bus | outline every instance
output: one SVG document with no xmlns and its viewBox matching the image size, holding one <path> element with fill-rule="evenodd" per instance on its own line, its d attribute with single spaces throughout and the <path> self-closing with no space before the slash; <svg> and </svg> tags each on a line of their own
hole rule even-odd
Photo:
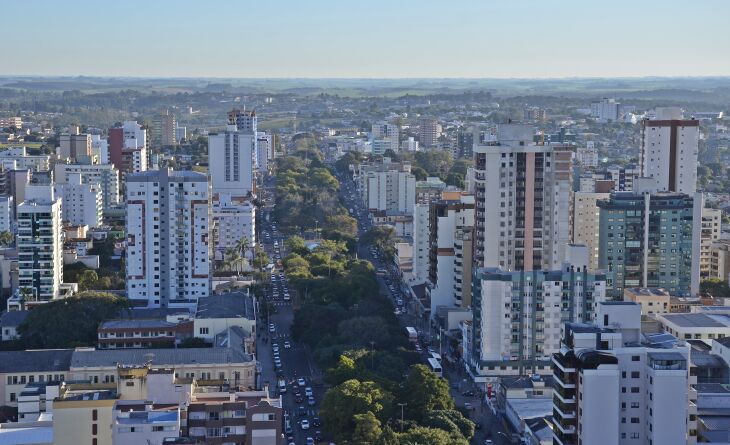
<svg viewBox="0 0 730 445">
<path fill-rule="evenodd" d="M 437 376 L 442 377 L 443 377 L 443 373 L 441 365 L 437 359 L 433 358 L 428 358 L 428 363 L 430 368 Z"/>
<path fill-rule="evenodd" d="M 432 358 L 436 360 L 440 363 L 442 358 L 441 355 L 435 352 L 430 352 L 429 355 Z"/>
</svg>

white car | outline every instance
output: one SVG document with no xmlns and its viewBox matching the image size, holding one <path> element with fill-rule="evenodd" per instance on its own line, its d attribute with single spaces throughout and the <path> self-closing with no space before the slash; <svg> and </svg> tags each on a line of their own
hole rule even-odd
<svg viewBox="0 0 730 445">
<path fill-rule="evenodd" d="M 305 379 L 300 377 L 297 381 L 298 386 L 303 387 L 306 385 Z"/>
<path fill-rule="evenodd" d="M 305 396 L 310 397 L 314 396 L 313 395 L 313 391 L 311 387 L 306 387 L 305 390 Z"/>
<path fill-rule="evenodd" d="M 284 344 L 284 348 L 286 349 L 290 349 L 291 347 L 291 345 L 289 341 L 285 341 Z"/>
<path fill-rule="evenodd" d="M 302 430 L 308 430 L 310 427 L 309 421 L 306 419 L 305 419 L 301 421 L 300 424 Z"/>
<path fill-rule="evenodd" d="M 269 325 L 269 331 L 270 333 L 274 333 L 276 330 L 276 328 L 274 324 L 273 323 Z"/>
</svg>

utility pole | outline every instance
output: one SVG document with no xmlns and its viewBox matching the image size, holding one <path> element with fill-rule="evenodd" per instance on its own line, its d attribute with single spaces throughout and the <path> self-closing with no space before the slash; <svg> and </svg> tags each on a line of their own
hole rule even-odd
<svg viewBox="0 0 730 445">
<path fill-rule="evenodd" d="M 403 433 L 404 415 L 404 407 L 408 404 L 406 403 L 398 403 L 398 407 L 399 405 L 401 409 L 401 419 L 400 432 Z"/>
<path fill-rule="evenodd" d="M 371 347 L 371 370 L 374 370 L 374 347 L 375 341 L 370 341 Z"/>
</svg>

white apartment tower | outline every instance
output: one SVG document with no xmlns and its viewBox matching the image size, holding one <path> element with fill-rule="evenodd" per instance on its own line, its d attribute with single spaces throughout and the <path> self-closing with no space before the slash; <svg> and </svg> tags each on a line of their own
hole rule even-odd
<svg viewBox="0 0 730 445">
<path fill-rule="evenodd" d="M 54 178 L 57 184 L 65 184 L 69 176 L 73 174 L 79 174 L 83 184 L 99 184 L 102 191 L 102 200 L 104 209 L 108 209 L 119 204 L 120 200 L 120 191 L 119 172 L 113 164 L 63 164 L 57 163 L 55 166 L 55 173 Z"/>
<path fill-rule="evenodd" d="M 474 146 L 475 165 L 473 175 L 476 204 L 475 227 L 475 264 L 484 267 L 499 267 L 505 270 L 543 270 L 559 269 L 565 257 L 565 250 L 570 241 L 572 221 L 572 148 L 568 146 L 552 145 L 537 145 L 532 143 L 532 127 L 520 124 L 499 125 L 497 142 Z"/>
<path fill-rule="evenodd" d="M 82 182 L 82 178 L 80 173 L 71 173 L 66 179 L 66 183 L 62 185 L 62 196 L 63 220 L 72 225 L 86 225 L 92 228 L 101 226 L 103 214 L 103 199 L 102 188 L 98 183 L 86 184 Z"/>
<path fill-rule="evenodd" d="M 681 109 L 673 107 L 657 108 L 653 119 L 645 119 L 641 121 L 641 140 L 640 163 L 642 176 L 654 178 L 658 191 L 678 192 L 693 196 L 696 191 L 698 155 L 699 147 L 699 121 L 694 119 L 684 119 Z"/>
<path fill-rule="evenodd" d="M 127 175 L 126 203 L 127 207 L 127 294 L 130 299 L 147 302 L 147 307 L 193 307 L 198 298 L 208 296 L 210 291 L 210 257 L 209 236 L 210 196 L 207 178 L 204 174 L 167 169 Z"/>
<path fill-rule="evenodd" d="M 559 352 L 553 355 L 552 362 L 554 385 L 553 424 L 554 443 L 561 445 L 589 444 L 594 445 L 682 445 L 696 443 L 696 435 L 689 433 L 696 428 L 696 406 L 691 401 L 690 384 L 695 377 L 690 377 L 689 348 L 684 343 L 667 344 L 655 347 L 641 335 L 641 306 L 634 302 L 605 302 L 599 305 L 595 322 L 591 325 L 571 323 L 565 325 L 563 341 Z"/>
<path fill-rule="evenodd" d="M 414 205 L 413 224 L 413 278 L 411 284 L 415 285 L 422 284 L 428 279 L 429 268 L 430 216 L 430 205 L 427 203 L 418 203 Z"/>
<path fill-rule="evenodd" d="M 256 154 L 256 134 L 243 132 L 237 129 L 236 125 L 229 124 L 224 132 L 209 135 L 209 169 L 214 199 L 218 195 L 227 194 L 235 198 L 243 198 L 255 192 L 254 173 Z"/>
<path fill-rule="evenodd" d="M 405 168 L 396 168 L 394 163 L 394 168 L 390 169 L 381 169 L 373 171 L 367 171 L 364 173 L 363 190 L 365 201 L 370 211 L 380 211 L 412 214 L 416 199 L 416 183 L 415 176 L 410 173 L 410 166 L 402 166 Z"/>
<path fill-rule="evenodd" d="M 705 279 L 713 277 L 712 268 L 712 245 L 721 238 L 722 210 L 709 208 L 703 208 L 701 216 L 700 253 L 700 279 Z"/>
<path fill-rule="evenodd" d="M 32 192 L 28 198 L 17 207 L 17 233 L 19 288 L 20 296 L 33 301 L 46 301 L 59 298 L 61 284 L 63 280 L 63 264 L 61 218 L 61 200 L 56 198 L 51 187 L 46 187 L 42 193 Z M 35 187 L 40 191 L 44 187 Z"/>
<path fill-rule="evenodd" d="M 213 205 L 214 237 L 215 259 L 223 259 L 225 252 L 228 248 L 233 248 L 240 239 L 247 238 L 252 249 L 256 246 L 255 228 L 255 206 L 249 201 L 232 201 L 229 195 L 219 195 L 219 198 Z"/>
</svg>

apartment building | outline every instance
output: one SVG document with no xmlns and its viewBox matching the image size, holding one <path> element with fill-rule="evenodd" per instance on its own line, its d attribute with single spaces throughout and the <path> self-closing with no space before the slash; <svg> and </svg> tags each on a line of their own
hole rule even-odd
<svg viewBox="0 0 730 445">
<path fill-rule="evenodd" d="M 665 288 L 671 295 L 683 297 L 696 295 L 699 290 L 700 233 L 700 222 L 703 205 L 701 194 L 693 197 L 682 194 L 664 192 L 660 193 L 638 190 L 634 192 L 613 192 L 608 200 L 598 201 L 600 211 L 599 268 L 613 271 L 613 282 L 611 295 L 620 298 L 625 287 L 646 287 Z"/>
<path fill-rule="evenodd" d="M 68 375 L 73 349 L 54 349 L 52 350 L 13 351 L 0 351 L 0 400 L 1 405 L 17 407 L 20 395 L 28 384 L 63 381 Z"/>
<path fill-rule="evenodd" d="M 379 211 L 384 212 L 395 212 L 405 214 L 412 214 L 416 199 L 416 179 L 410 172 L 410 164 L 392 164 L 385 162 L 374 167 L 368 166 L 361 166 L 363 199 L 371 212 Z"/>
<path fill-rule="evenodd" d="M 208 296 L 210 289 L 210 253 L 209 238 L 210 194 L 206 175 L 194 172 L 167 169 L 128 175 L 126 196 L 127 208 L 126 226 L 127 230 L 127 296 L 149 307 L 193 307 L 198 298 Z"/>
<path fill-rule="evenodd" d="M 690 377 L 689 348 L 683 343 L 655 347 L 642 339 L 640 330 L 641 320 L 639 304 L 629 302 L 606 302 L 599 305 L 595 323 L 589 325 L 582 323 L 567 323 L 560 351 L 552 356 L 553 376 L 555 382 L 553 411 L 554 441 L 558 445 L 581 444 L 611 445 L 648 444 L 681 444 L 696 443 L 696 423 L 691 416 L 696 416 L 696 407 L 691 401 L 690 384 L 695 377 Z"/>
<path fill-rule="evenodd" d="M 710 267 L 710 278 L 718 278 L 726 281 L 730 280 L 730 240 L 721 239 L 712 243 L 710 247 L 711 254 Z"/>
<path fill-rule="evenodd" d="M 26 147 L 12 147 L 0 152 L 0 161 L 4 164 L 9 161 L 14 163 L 11 170 L 29 170 L 32 172 L 41 172 L 48 171 L 50 167 L 50 157 L 47 155 L 31 155 L 27 153 Z"/>
<path fill-rule="evenodd" d="M 84 225 L 92 228 L 101 226 L 103 217 L 103 193 L 100 185 L 93 183 L 90 184 L 82 182 L 82 178 L 80 173 L 73 173 L 67 176 L 65 184 L 61 185 L 63 208 L 63 220 L 72 225 L 82 226 Z"/>
<path fill-rule="evenodd" d="M 674 107 L 656 108 L 654 119 L 642 119 L 641 124 L 641 134 L 640 165 L 643 177 L 653 178 L 659 191 L 676 192 L 692 195 L 696 192 L 698 154 L 699 150 L 699 121 L 695 119 L 683 119 L 683 114 L 681 109 Z"/>
<path fill-rule="evenodd" d="M 604 98 L 599 101 L 593 102 L 591 104 L 591 117 L 595 118 L 600 122 L 614 122 L 618 120 L 620 116 L 620 110 L 621 104 L 615 101 L 615 99 L 609 98 Z"/>
<path fill-rule="evenodd" d="M 99 184 L 102 191 L 102 205 L 105 210 L 118 205 L 120 201 L 120 185 L 119 172 L 114 164 L 68 164 L 56 163 L 54 170 L 54 179 L 57 184 L 66 184 L 70 175 L 75 174 L 79 174 L 83 184 Z"/>
<path fill-rule="evenodd" d="M 18 254 L 19 295 L 27 301 L 40 302 L 59 298 L 63 279 L 63 259 L 61 225 L 61 200 L 55 198 L 52 187 L 37 187 L 44 190 L 17 206 L 17 232 L 16 239 Z"/>
<path fill-rule="evenodd" d="M 721 234 L 722 214 L 722 209 L 703 208 L 701 219 L 701 231 L 700 235 L 701 239 L 700 256 L 700 277 L 702 280 L 713 277 L 712 270 L 712 262 L 713 258 L 712 251 L 712 245 L 720 239 Z"/>
<path fill-rule="evenodd" d="M 606 299 L 606 276 L 588 271 L 586 267 L 565 265 L 562 269 L 553 271 L 504 271 L 497 268 L 480 268 L 475 271 L 472 284 L 472 301 L 473 321 L 469 367 L 478 375 L 521 375 L 544 372 L 550 369 L 550 355 L 560 350 L 561 327 L 568 322 L 591 322 L 594 318 L 597 305 Z"/>
<path fill-rule="evenodd" d="M 87 134 L 61 134 L 59 137 L 59 147 L 58 154 L 61 159 L 76 159 L 84 156 L 89 157 L 92 153 L 92 146 L 91 135 Z"/>
<path fill-rule="evenodd" d="M 532 128 L 526 125 L 514 124 L 499 125 L 497 141 L 475 146 L 475 161 L 473 185 L 476 201 L 475 232 L 475 262 L 482 267 L 499 267 L 505 270 L 547 270 L 559 268 L 565 257 L 565 249 L 571 238 L 573 197 L 572 186 L 572 147 L 566 146 L 536 145 L 532 143 Z"/>
<path fill-rule="evenodd" d="M 439 137 L 441 136 L 442 128 L 441 124 L 437 120 L 427 118 L 425 119 L 421 119 L 419 123 L 419 143 L 424 148 L 432 148 L 437 146 Z"/>
<path fill-rule="evenodd" d="M 232 201 L 228 194 L 220 194 L 217 201 L 212 205 L 214 252 L 215 250 L 215 259 L 222 260 L 227 249 L 234 248 L 242 238 L 247 238 L 252 252 L 256 245 L 255 226 L 256 209 L 252 202 L 247 200 L 239 201 Z"/>
<path fill-rule="evenodd" d="M 161 146 L 172 146 L 178 144 L 177 133 L 177 124 L 176 117 L 170 110 L 166 109 L 156 116 L 153 123 L 155 139 L 155 143 Z"/>
<path fill-rule="evenodd" d="M 148 151 L 149 145 L 147 135 L 147 130 L 140 125 L 135 121 L 124 121 L 121 127 L 109 128 L 108 137 L 109 159 L 119 172 L 123 180 L 125 174 L 143 172 L 148 169 Z"/>
<path fill-rule="evenodd" d="M 426 203 L 418 203 L 414 205 L 413 228 L 412 234 L 413 238 L 413 249 L 412 262 L 413 266 L 412 275 L 412 285 L 422 284 L 427 280 L 429 271 L 429 260 L 430 250 L 429 246 L 430 240 L 430 204 Z"/>
<path fill-rule="evenodd" d="M 575 192 L 574 197 L 574 210 L 572 239 L 574 244 L 581 244 L 587 246 L 589 253 L 589 270 L 597 270 L 599 266 L 599 251 L 600 233 L 599 229 L 600 213 L 597 203 L 610 197 L 610 193 Z"/>
<path fill-rule="evenodd" d="M 429 239 L 429 274 L 428 278 L 431 303 L 431 313 L 436 314 L 436 308 L 441 306 L 452 307 L 463 302 L 463 294 L 459 292 L 458 299 L 455 290 L 455 285 L 464 283 L 463 242 L 460 246 L 460 258 L 456 257 L 456 234 L 458 230 L 474 228 L 474 197 L 460 192 L 443 192 L 440 200 L 431 202 L 430 206 Z M 460 282 L 455 282 L 458 273 Z M 465 277 L 470 281 L 472 276 Z"/>
<path fill-rule="evenodd" d="M 241 131 L 234 125 L 229 124 L 226 130 L 217 134 L 209 134 L 209 173 L 212 186 L 213 197 L 223 194 L 227 194 L 234 198 L 244 198 L 255 193 L 254 171 L 256 163 L 256 134 Z"/>
<path fill-rule="evenodd" d="M 577 147 L 576 152 L 576 159 L 578 164 L 584 167 L 590 167 L 594 168 L 598 166 L 598 150 L 596 146 L 594 141 L 587 141 L 585 146 L 581 146 Z"/>
<path fill-rule="evenodd" d="M 612 166 L 607 169 L 606 174 L 606 179 L 613 180 L 614 184 L 613 190 L 618 191 L 633 191 L 633 187 L 634 181 L 642 176 L 642 172 L 640 167 L 632 166 Z"/>
<path fill-rule="evenodd" d="M 14 233 L 15 229 L 14 214 L 14 201 L 12 196 L 0 196 L 0 232 L 8 231 Z"/>
</svg>

